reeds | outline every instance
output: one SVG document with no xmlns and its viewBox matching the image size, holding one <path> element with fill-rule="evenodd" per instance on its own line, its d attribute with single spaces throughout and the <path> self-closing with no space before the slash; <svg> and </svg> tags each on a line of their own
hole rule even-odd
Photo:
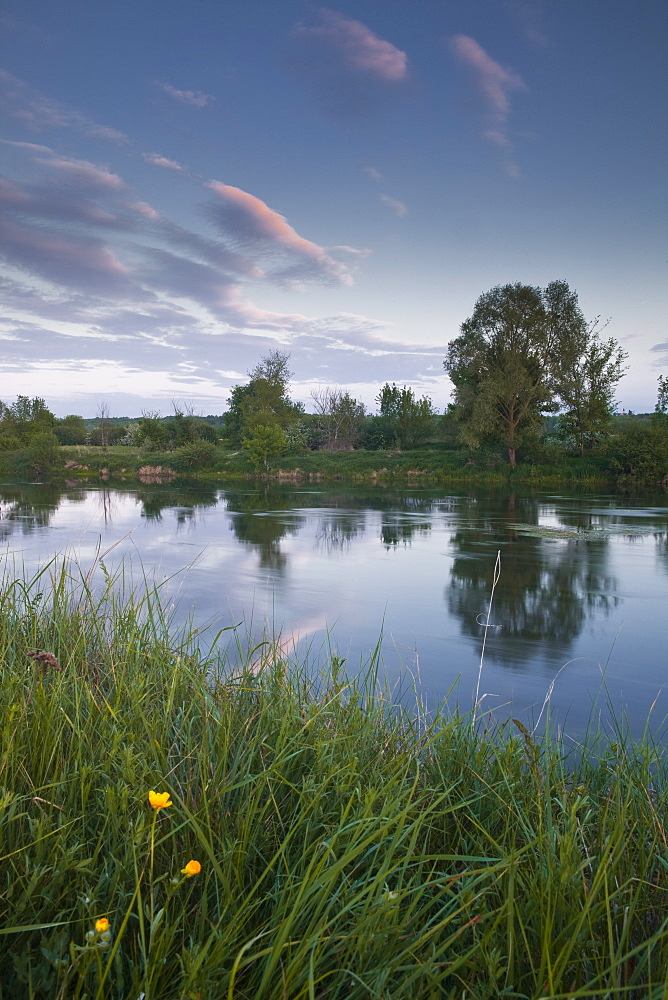
<svg viewBox="0 0 668 1000">
<path fill-rule="evenodd" d="M 155 590 L 125 595 L 117 577 L 98 592 L 76 567 L 52 564 L 29 582 L 6 579 L 0 589 L 0 725 L 3 731 L 0 764 L 0 998 L 23 998 L 234 998 L 238 1000 L 317 998 L 629 998 L 664 1000 L 668 965 L 667 755 L 647 738 L 638 743 L 594 741 L 570 754 L 564 741 L 536 737 L 512 722 L 484 733 L 468 717 L 439 715 L 427 724 L 386 701 L 372 666 L 358 677 L 324 676 L 285 659 L 279 646 L 259 671 L 222 654 L 199 651 L 197 632 L 175 633 Z M 171 805 L 152 809 L 148 792 L 169 793 Z M 50 652 L 60 669 L 33 655 Z M 188 874 L 188 861 L 198 861 L 202 870 Z"/>
</svg>

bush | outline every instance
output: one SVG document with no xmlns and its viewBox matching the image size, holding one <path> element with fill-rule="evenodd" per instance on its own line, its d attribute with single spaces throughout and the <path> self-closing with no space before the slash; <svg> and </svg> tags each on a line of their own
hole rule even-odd
<svg viewBox="0 0 668 1000">
<path fill-rule="evenodd" d="M 215 445 L 209 441 L 199 440 L 184 445 L 176 449 L 170 459 L 170 465 L 178 472 L 188 472 L 202 469 L 212 465 L 216 450 Z"/>
<path fill-rule="evenodd" d="M 609 442 L 606 449 L 607 456 L 614 471 L 624 476 L 648 483 L 668 483 L 668 417 L 658 416 L 648 421 L 632 417 Z"/>
</svg>

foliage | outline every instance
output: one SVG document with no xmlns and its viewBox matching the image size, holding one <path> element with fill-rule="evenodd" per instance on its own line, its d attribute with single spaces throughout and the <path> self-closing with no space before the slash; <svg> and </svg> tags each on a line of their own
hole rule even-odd
<svg viewBox="0 0 668 1000">
<path fill-rule="evenodd" d="M 0 588 L 0 726 L 3 736 L 0 764 L 3 864 L 0 996 L 22 998 L 230 997 L 278 1000 L 288 997 L 481 1000 L 503 996 L 663 1000 L 668 960 L 667 755 L 650 742 L 590 740 L 572 757 L 564 742 L 510 726 L 477 731 L 468 718 L 438 714 L 430 724 L 388 703 L 375 681 L 374 666 L 357 678 L 346 677 L 335 658 L 329 676 L 286 661 L 279 647 L 267 643 L 242 662 L 197 654 L 202 635 L 173 635 L 155 592 L 124 599 L 114 578 L 96 595 L 77 567 L 50 565 L 30 581 L 6 579 Z"/>
<path fill-rule="evenodd" d="M 131 435 L 132 443 L 147 452 L 169 451 L 200 442 L 209 442 L 214 446 L 218 439 L 218 433 L 214 427 L 205 420 L 175 407 L 174 417 L 164 419 L 158 412 L 146 411 L 133 427 Z"/>
<path fill-rule="evenodd" d="M 35 436 L 52 432 L 56 421 L 54 414 L 47 407 L 44 399 L 37 397 L 31 399 L 25 396 L 19 395 L 13 404 L 8 405 L 0 401 L 0 450 L 12 450 L 18 447 L 24 447 L 30 443 Z"/>
<path fill-rule="evenodd" d="M 427 397 L 417 398 L 412 389 L 405 386 L 400 390 L 395 384 L 385 383 L 376 399 L 379 405 L 380 416 L 386 421 L 398 447 L 405 449 L 415 448 L 434 432 L 436 414 L 431 400 Z"/>
<path fill-rule="evenodd" d="M 51 474 L 63 466 L 57 436 L 51 431 L 44 431 L 33 436 L 27 450 L 32 470 L 42 478 Z"/>
<path fill-rule="evenodd" d="M 668 417 L 658 414 L 647 421 L 637 417 L 627 417 L 619 420 L 618 426 L 606 447 L 606 456 L 612 468 L 618 476 L 627 477 L 640 482 L 668 484 Z"/>
<path fill-rule="evenodd" d="M 242 438 L 242 444 L 256 468 L 262 467 L 267 468 L 269 459 L 284 454 L 288 448 L 288 442 L 284 431 L 278 424 L 268 424 L 253 422 Z"/>
<path fill-rule="evenodd" d="M 557 381 L 562 372 L 569 371 L 581 355 L 586 326 L 575 295 L 564 281 L 554 281 L 544 289 L 518 283 L 495 287 L 477 300 L 472 316 L 462 324 L 461 335 L 449 344 L 444 366 L 455 386 L 454 404 L 461 428 L 462 441 L 475 448 L 484 440 L 496 439 L 506 447 L 511 468 L 517 464 L 517 450 L 541 430 L 544 414 L 557 410 L 556 393 Z"/>
<path fill-rule="evenodd" d="M 655 411 L 660 414 L 668 414 L 668 375 L 664 376 L 659 376 L 658 379 L 659 386 Z"/>
<path fill-rule="evenodd" d="M 226 434 L 234 445 L 246 447 L 245 441 L 253 441 L 253 461 L 257 463 L 258 457 L 261 464 L 266 464 L 267 458 L 286 450 L 286 432 L 292 425 L 299 424 L 303 415 L 303 406 L 293 403 L 288 396 L 291 373 L 289 369 L 289 354 L 276 350 L 265 356 L 249 374 L 251 382 L 242 386 L 236 386 L 231 390 L 229 411 L 226 416 Z M 293 438 L 301 438 L 301 433 L 296 427 L 292 433 Z M 266 428 L 274 428 L 274 433 L 270 434 Z"/>
<path fill-rule="evenodd" d="M 56 420 L 54 431 L 58 440 L 61 445 L 80 445 L 86 443 L 88 431 L 83 417 L 72 414 L 60 419 Z"/>
<path fill-rule="evenodd" d="M 364 404 L 353 398 L 347 390 L 331 387 L 325 387 L 314 391 L 312 395 L 318 420 L 319 434 L 318 447 L 327 450 L 352 450 L 358 445 L 361 435 L 365 413 Z"/>
<path fill-rule="evenodd" d="M 564 437 L 575 442 L 581 453 L 593 449 L 601 437 L 610 428 L 615 408 L 614 390 L 625 371 L 624 361 L 629 357 L 613 338 L 602 340 L 595 322 L 582 331 L 578 355 L 562 366 L 555 381 L 555 388 L 565 411 L 560 420 L 560 427 Z"/>
<path fill-rule="evenodd" d="M 176 449 L 170 459 L 170 465 L 178 472 L 189 472 L 203 469 L 210 466 L 213 462 L 216 449 L 214 444 L 209 441 L 200 440 L 187 443 Z"/>
</svg>

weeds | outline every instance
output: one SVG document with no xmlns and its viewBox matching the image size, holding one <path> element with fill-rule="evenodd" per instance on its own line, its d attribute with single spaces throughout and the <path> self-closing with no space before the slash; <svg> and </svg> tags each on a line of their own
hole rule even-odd
<svg viewBox="0 0 668 1000">
<path fill-rule="evenodd" d="M 639 743 L 591 741 L 572 756 L 563 742 L 504 725 L 482 735 L 467 717 L 439 715 L 428 724 L 386 702 L 373 668 L 356 678 L 345 677 L 338 662 L 329 678 L 287 661 L 280 647 L 253 664 L 198 653 L 196 634 L 174 634 L 155 590 L 123 596 L 122 580 L 109 578 L 101 594 L 75 566 L 51 564 L 29 581 L 6 579 L 0 588 L 0 721 L 3 751 L 0 760 L 0 998 L 13 998 L 234 998 L 240 1000 L 371 998 L 628 998 L 664 1000 L 668 962 L 668 871 L 666 754 L 647 737 Z"/>
</svg>

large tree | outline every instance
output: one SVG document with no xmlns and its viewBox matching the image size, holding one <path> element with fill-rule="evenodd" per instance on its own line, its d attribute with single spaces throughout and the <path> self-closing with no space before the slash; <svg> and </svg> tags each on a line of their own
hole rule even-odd
<svg viewBox="0 0 668 1000">
<path fill-rule="evenodd" d="M 460 423 L 462 440 L 475 448 L 484 440 L 497 440 L 507 448 L 510 465 L 516 467 L 517 451 L 541 426 L 545 414 L 559 409 L 556 399 L 558 376 L 581 356 L 587 325 L 577 302 L 577 296 L 564 281 L 554 281 L 544 289 L 519 283 L 497 286 L 479 297 L 471 317 L 462 324 L 460 336 L 449 344 L 444 366 L 454 385 L 454 411 Z"/>
</svg>

